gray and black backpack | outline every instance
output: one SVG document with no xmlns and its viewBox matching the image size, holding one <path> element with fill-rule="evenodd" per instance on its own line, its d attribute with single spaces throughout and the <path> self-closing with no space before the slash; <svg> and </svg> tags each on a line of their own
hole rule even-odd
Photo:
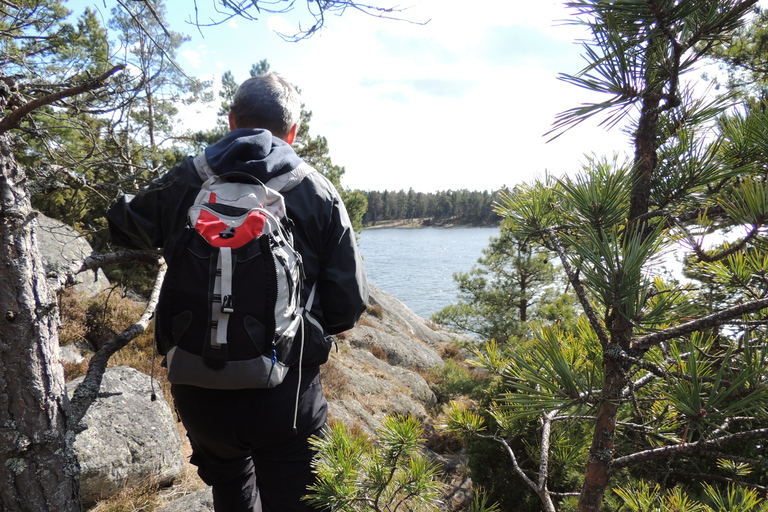
<svg viewBox="0 0 768 512">
<path fill-rule="evenodd" d="M 316 291 L 313 285 L 306 304 L 301 304 L 304 279 L 301 256 L 294 248 L 291 227 L 281 192 L 295 186 L 314 169 L 305 164 L 264 184 L 249 175 L 241 173 L 213 174 L 201 154 L 195 160 L 195 166 L 204 182 L 194 203 L 188 210 L 186 227 L 174 243 L 156 313 L 155 334 L 158 351 L 166 357 L 169 382 L 216 389 L 271 388 L 281 383 L 291 366 L 301 366 L 307 330 L 322 339 L 322 327 L 308 314 Z"/>
</svg>

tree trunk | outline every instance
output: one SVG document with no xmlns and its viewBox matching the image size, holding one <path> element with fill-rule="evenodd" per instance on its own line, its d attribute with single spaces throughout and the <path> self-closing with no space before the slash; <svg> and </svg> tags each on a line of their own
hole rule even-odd
<svg viewBox="0 0 768 512">
<path fill-rule="evenodd" d="M 626 381 L 626 370 L 614 354 L 618 351 L 631 352 L 630 348 L 634 327 L 628 319 L 632 316 L 628 310 L 611 312 L 609 323 L 611 343 L 603 348 L 605 380 L 585 473 L 585 482 L 579 497 L 578 512 L 599 512 L 607 489 L 610 483 L 610 467 L 614 452 L 615 427 L 620 406 L 621 393 Z M 658 161 L 656 137 L 658 126 L 658 114 L 659 100 L 654 98 L 643 101 L 643 106 L 635 135 L 635 165 L 628 217 L 627 233 L 634 229 L 643 229 L 643 225 L 638 225 L 638 220 L 650 210 L 651 180 Z"/>
<path fill-rule="evenodd" d="M 0 278 L 0 510 L 25 512 L 80 511 L 79 466 L 73 448 L 73 434 L 68 434 L 66 420 L 67 400 L 63 369 L 59 361 L 57 303 L 46 280 L 35 236 L 37 225 L 24 185 L 25 175 L 12 154 L 10 135 L 3 133 L 0 139 Z"/>
<path fill-rule="evenodd" d="M 580 495 L 578 507 L 578 512 L 599 512 L 610 480 L 610 463 L 613 457 L 616 421 L 619 408 L 618 398 L 623 384 L 623 374 L 617 361 L 606 361 L 604 368 L 606 373 L 603 397 L 599 408 L 585 472 L 585 481 Z"/>
</svg>

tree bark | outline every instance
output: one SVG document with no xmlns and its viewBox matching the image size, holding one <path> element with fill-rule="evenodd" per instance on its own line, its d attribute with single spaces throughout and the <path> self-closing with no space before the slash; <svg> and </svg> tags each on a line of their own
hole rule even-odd
<svg viewBox="0 0 768 512">
<path fill-rule="evenodd" d="M 610 343 L 603 346 L 605 380 L 604 391 L 599 407 L 585 472 L 585 480 L 579 499 L 578 512 L 599 512 L 611 478 L 611 466 L 614 450 L 617 418 L 622 398 L 622 390 L 626 382 L 626 369 L 618 356 L 619 352 L 632 353 L 631 344 L 634 329 L 632 324 L 628 319 L 632 316 L 624 304 L 618 304 L 609 316 Z M 656 143 L 659 99 L 645 99 L 635 135 L 635 162 L 627 226 L 627 236 L 634 230 L 643 230 L 642 219 L 649 209 L 652 176 L 657 164 Z"/>
<path fill-rule="evenodd" d="M 614 452 L 616 419 L 618 414 L 621 390 L 623 386 L 624 378 L 618 361 L 614 360 L 603 365 L 606 373 L 603 397 L 599 407 L 585 472 L 585 480 L 581 492 L 578 505 L 578 512 L 599 512 L 611 476 L 610 467 Z"/>
<path fill-rule="evenodd" d="M 58 318 L 57 303 L 47 283 L 35 233 L 37 225 L 24 185 L 25 175 L 12 154 L 10 135 L 2 132 L 0 139 L 0 298 L 0 509 L 19 512 L 80 511 L 79 466 L 67 432 L 66 413 L 68 406 L 63 368 L 59 362 Z"/>
</svg>

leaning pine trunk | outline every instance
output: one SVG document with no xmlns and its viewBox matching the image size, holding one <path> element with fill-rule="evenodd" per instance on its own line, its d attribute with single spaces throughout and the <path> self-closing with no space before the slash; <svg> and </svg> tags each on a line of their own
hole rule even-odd
<svg viewBox="0 0 768 512">
<path fill-rule="evenodd" d="M 63 369 L 59 362 L 58 333 L 58 315 L 55 298 L 47 284 L 35 234 L 37 224 L 24 186 L 25 176 L 11 152 L 9 134 L 0 134 L 0 449 L 0 510 L 27 512 L 59 512 L 80 511 L 79 468 L 65 421 L 67 402 Z"/>
</svg>

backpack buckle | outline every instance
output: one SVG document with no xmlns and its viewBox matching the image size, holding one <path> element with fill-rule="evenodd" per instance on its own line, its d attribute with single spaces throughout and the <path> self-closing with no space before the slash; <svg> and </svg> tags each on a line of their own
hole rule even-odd
<svg viewBox="0 0 768 512">
<path fill-rule="evenodd" d="M 223 239 L 230 239 L 234 237 L 235 235 L 235 228 L 231 226 L 229 226 L 224 230 L 219 233 L 219 237 Z"/>
<path fill-rule="evenodd" d="M 234 313 L 234 306 L 233 299 L 232 295 L 226 295 L 222 297 L 221 313 L 232 314 Z"/>
</svg>

